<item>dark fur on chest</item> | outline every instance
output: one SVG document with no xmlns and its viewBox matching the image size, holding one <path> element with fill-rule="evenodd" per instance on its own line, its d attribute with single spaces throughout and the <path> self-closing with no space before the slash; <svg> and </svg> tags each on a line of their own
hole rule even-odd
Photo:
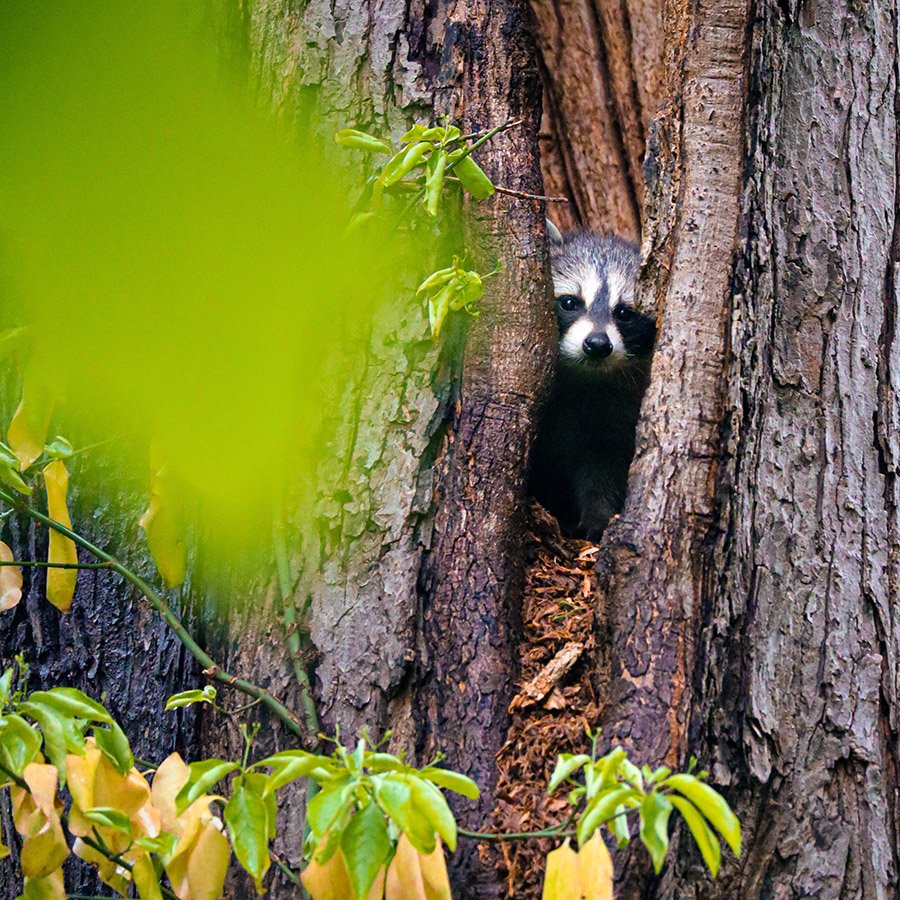
<svg viewBox="0 0 900 900">
<path fill-rule="evenodd" d="M 559 368 L 536 443 L 532 477 L 532 491 L 537 500 L 555 516 L 566 533 L 592 540 L 600 537 L 610 518 L 621 510 L 625 495 L 628 471 L 634 452 L 635 429 L 649 373 L 649 358 L 629 360 L 627 366 L 608 374 L 590 376 Z"/>
</svg>

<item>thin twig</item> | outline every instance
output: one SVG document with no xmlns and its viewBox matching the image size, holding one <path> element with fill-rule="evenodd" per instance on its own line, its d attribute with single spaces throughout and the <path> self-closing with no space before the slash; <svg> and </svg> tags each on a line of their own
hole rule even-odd
<svg viewBox="0 0 900 900">
<path fill-rule="evenodd" d="M 478 139 L 489 133 L 487 130 L 484 130 L 463 135 L 459 138 L 457 140 L 461 142 L 464 141 L 468 142 L 469 141 Z M 507 123 L 501 126 L 501 130 L 507 130 L 524 124 L 524 119 L 519 119 Z"/>
<path fill-rule="evenodd" d="M 287 640 L 295 677 L 300 689 L 306 727 L 311 735 L 317 735 L 319 731 L 319 720 L 308 674 L 303 664 L 302 649 L 299 637 L 295 598 L 288 560 L 284 526 L 283 510 L 276 516 L 273 533 L 276 571 Z M 308 779 L 306 787 L 306 799 L 305 808 L 307 812 L 311 802 L 318 792 L 318 783 L 313 779 Z M 303 835 L 305 841 L 310 832 L 308 815 L 304 814 Z M 297 880 L 304 897 L 310 896 L 303 885 Z M 286 868 L 279 863 L 284 872 Z"/>
<path fill-rule="evenodd" d="M 210 679 L 229 686 L 261 701 L 285 726 L 292 734 L 302 741 L 309 740 L 311 736 L 297 717 L 273 696 L 263 689 L 245 680 L 229 674 L 196 642 L 165 600 L 142 578 L 118 560 L 75 532 L 11 495 L 0 488 L 0 499 L 37 521 L 65 536 L 93 555 L 109 564 L 109 568 L 121 575 L 143 594 L 190 653 L 203 667 L 204 674 Z"/>
<path fill-rule="evenodd" d="M 508 195 L 519 199 L 536 200 L 554 203 L 571 203 L 570 198 L 536 194 L 514 190 L 509 188 L 502 187 L 494 184 L 494 188 L 497 193 Z"/>
<path fill-rule="evenodd" d="M 515 197 L 520 199 L 537 200 L 548 202 L 565 203 L 570 203 L 569 198 L 543 195 L 519 191 L 494 184 L 494 190 L 499 193 Z M 450 176 L 446 180 L 450 182 L 461 183 L 458 178 Z"/>
</svg>

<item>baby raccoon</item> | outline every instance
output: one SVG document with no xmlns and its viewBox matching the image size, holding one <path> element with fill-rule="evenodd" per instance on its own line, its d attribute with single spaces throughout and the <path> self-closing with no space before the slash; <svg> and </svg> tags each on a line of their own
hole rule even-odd
<svg viewBox="0 0 900 900">
<path fill-rule="evenodd" d="M 535 448 L 532 487 L 535 498 L 556 517 L 565 533 L 597 541 L 612 516 L 621 510 L 624 500 L 628 469 L 634 453 L 635 430 L 642 398 L 647 385 L 656 331 L 654 320 L 638 313 L 633 307 L 634 289 L 639 267 L 639 251 L 635 245 L 616 237 L 577 231 L 564 236 L 548 221 L 555 306 L 559 327 L 559 355 L 553 388 Z"/>
</svg>

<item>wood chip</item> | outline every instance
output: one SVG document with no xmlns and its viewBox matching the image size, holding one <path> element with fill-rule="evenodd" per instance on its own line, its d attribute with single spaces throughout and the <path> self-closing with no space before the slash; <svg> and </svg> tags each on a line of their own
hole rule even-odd
<svg viewBox="0 0 900 900">
<path fill-rule="evenodd" d="M 573 641 L 566 644 L 544 667 L 535 678 L 525 685 L 510 704 L 510 711 L 526 707 L 543 699 L 572 668 L 584 651 L 585 645 L 580 642 Z"/>
</svg>

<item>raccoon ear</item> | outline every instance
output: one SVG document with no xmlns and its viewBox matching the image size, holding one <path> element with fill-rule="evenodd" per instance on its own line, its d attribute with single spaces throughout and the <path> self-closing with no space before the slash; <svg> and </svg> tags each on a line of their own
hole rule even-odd
<svg viewBox="0 0 900 900">
<path fill-rule="evenodd" d="M 557 226 L 550 220 L 546 218 L 546 227 L 549 240 L 551 247 L 561 247 L 564 242 L 563 235 Z"/>
</svg>

